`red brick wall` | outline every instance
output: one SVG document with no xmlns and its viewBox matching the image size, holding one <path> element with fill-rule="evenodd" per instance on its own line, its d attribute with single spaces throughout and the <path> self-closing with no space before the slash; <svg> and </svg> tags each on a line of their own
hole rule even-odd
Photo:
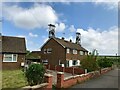
<svg viewBox="0 0 120 90">
<path fill-rule="evenodd" d="M 84 74 L 85 72 L 85 70 L 81 69 L 78 67 L 63 67 L 55 65 L 45 65 L 46 69 L 55 70 L 56 71 L 69 73 L 74 74 Z"/>
<path fill-rule="evenodd" d="M 49 64 L 52 65 L 59 65 L 59 60 L 61 60 L 61 63 L 66 64 L 65 52 L 66 52 L 64 48 L 56 41 L 53 39 L 52 39 L 46 43 L 41 49 L 42 55 L 41 56 L 41 60 L 46 60 L 47 59 Z M 46 54 L 44 54 L 44 49 L 48 49 L 46 48 L 52 48 L 52 53 Z"/>
<path fill-rule="evenodd" d="M 85 70 L 78 68 L 74 68 L 74 74 L 85 74 Z"/>
<path fill-rule="evenodd" d="M 94 71 L 96 72 L 92 72 L 85 74 L 74 76 L 71 77 L 67 79 L 64 79 L 64 73 L 58 73 L 57 76 L 57 83 L 56 87 L 59 88 L 67 88 L 78 83 L 83 82 L 89 79 L 100 76 L 100 75 L 99 71 Z M 103 69 L 101 70 L 102 74 L 107 72 L 113 69 L 111 68 L 105 68 L 107 69 Z"/>
<path fill-rule="evenodd" d="M 56 70 L 62 72 L 64 72 L 64 67 L 58 66 L 56 66 Z"/>
<path fill-rule="evenodd" d="M 65 70 L 65 72 L 70 73 L 74 74 L 73 73 L 73 68 L 71 67 L 66 67 Z"/>
<path fill-rule="evenodd" d="M 25 60 L 25 54 L 18 54 L 17 62 L 2 62 L 2 69 L 4 70 L 8 69 L 7 70 L 20 69 L 21 67 L 21 62 L 24 62 Z M 3 59 L 3 54 L 2 56 L 2 61 Z"/>
</svg>

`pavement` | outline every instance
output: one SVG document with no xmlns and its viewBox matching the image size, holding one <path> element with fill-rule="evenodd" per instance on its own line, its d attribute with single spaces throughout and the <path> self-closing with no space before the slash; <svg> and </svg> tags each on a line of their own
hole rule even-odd
<svg viewBox="0 0 120 90">
<path fill-rule="evenodd" d="M 101 77 L 94 78 L 85 82 L 83 82 L 83 83 L 72 86 L 69 90 L 73 90 L 72 89 L 74 90 L 76 88 L 77 89 L 78 88 L 82 88 L 80 90 L 83 88 L 118 88 L 120 86 L 120 82 L 118 85 L 118 76 L 120 81 L 120 74 L 118 74 L 118 70 L 120 73 L 120 69 L 115 69 L 113 70 L 112 70 L 100 76 Z"/>
<path fill-rule="evenodd" d="M 55 85 L 57 82 L 57 75 L 58 71 L 50 70 L 47 69 L 47 73 L 45 74 L 49 74 L 53 75 L 53 79 L 52 83 Z M 64 71 L 64 78 L 71 76 L 73 76 L 73 75 L 69 73 L 65 73 Z"/>
</svg>

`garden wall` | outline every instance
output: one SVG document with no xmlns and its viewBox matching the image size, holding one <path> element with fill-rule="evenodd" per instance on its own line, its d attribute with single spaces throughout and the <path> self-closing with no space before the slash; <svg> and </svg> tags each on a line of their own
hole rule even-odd
<svg viewBox="0 0 120 90">
<path fill-rule="evenodd" d="M 67 88 L 78 83 L 80 83 L 92 78 L 94 78 L 100 76 L 100 75 L 105 73 L 111 70 L 113 68 L 104 68 L 106 69 L 102 69 L 100 74 L 100 71 L 88 72 L 90 73 L 78 75 L 72 76 L 65 78 L 64 77 L 64 73 L 62 72 L 58 72 L 57 75 L 57 83 L 56 87 L 59 88 Z"/>
<path fill-rule="evenodd" d="M 62 72 L 70 73 L 74 75 L 75 74 L 85 74 L 85 70 L 81 69 L 78 67 L 63 67 L 55 65 L 45 65 L 46 69 L 53 70 L 57 71 Z"/>
</svg>

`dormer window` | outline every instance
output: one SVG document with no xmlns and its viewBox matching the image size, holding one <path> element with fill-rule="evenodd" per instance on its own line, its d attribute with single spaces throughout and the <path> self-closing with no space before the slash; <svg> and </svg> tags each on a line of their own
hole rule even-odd
<svg viewBox="0 0 120 90">
<path fill-rule="evenodd" d="M 73 50 L 73 54 L 77 54 L 77 50 Z"/>
<path fill-rule="evenodd" d="M 68 47 L 66 50 L 67 53 L 70 53 L 70 49 Z"/>
</svg>

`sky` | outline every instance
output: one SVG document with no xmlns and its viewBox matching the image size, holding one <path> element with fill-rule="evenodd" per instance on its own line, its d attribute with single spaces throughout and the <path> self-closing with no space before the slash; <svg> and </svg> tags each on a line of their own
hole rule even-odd
<svg viewBox="0 0 120 90">
<path fill-rule="evenodd" d="M 76 32 L 80 32 L 81 34 L 81 45 L 85 48 L 90 52 L 94 49 L 98 50 L 99 55 L 116 55 L 117 52 L 118 54 L 118 6 L 116 2 L 99 2 L 95 1 L 97 2 L 6 2 L 2 3 L 2 35 L 6 36 L 10 36 L 25 37 L 26 41 L 27 50 L 33 51 L 40 50 L 40 48 L 48 39 L 48 24 L 53 24 L 56 26 L 55 33 L 56 37 L 60 38 L 65 36 L 65 40 L 70 40 L 71 38 L 74 43 L 75 41 L 76 36 Z"/>
</svg>

